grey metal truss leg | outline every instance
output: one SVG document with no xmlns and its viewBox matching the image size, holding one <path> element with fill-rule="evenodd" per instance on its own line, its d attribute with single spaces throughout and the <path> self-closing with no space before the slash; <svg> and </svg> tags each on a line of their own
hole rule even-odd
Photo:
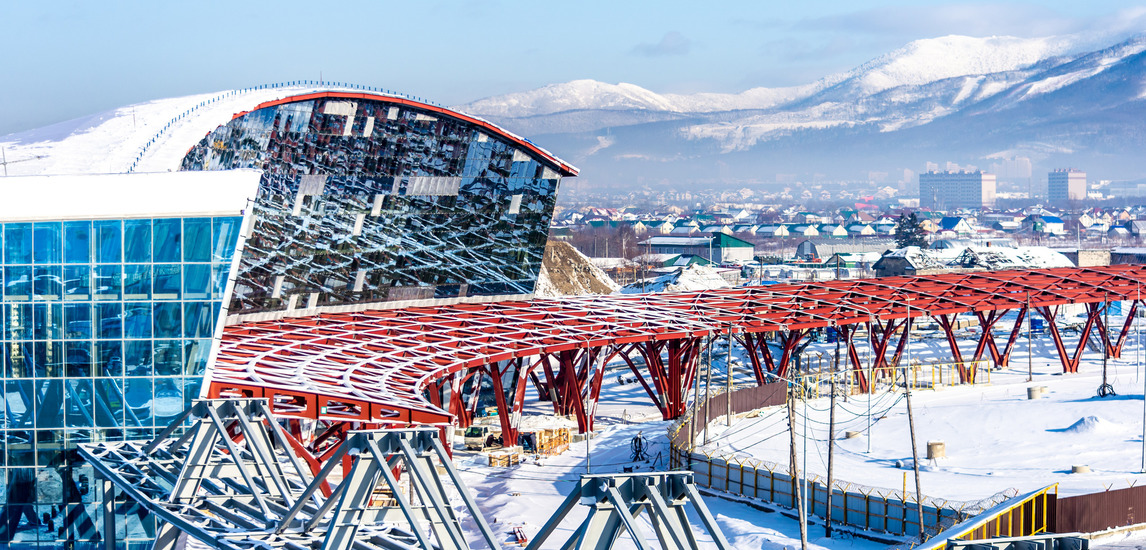
<svg viewBox="0 0 1146 550">
<path fill-rule="evenodd" d="M 353 547 L 355 535 L 374 490 L 381 466 L 378 458 L 370 454 L 361 454 L 356 460 L 348 477 L 341 482 L 346 485 L 332 519 L 329 524 L 326 537 L 321 550 L 349 550 Z"/>
</svg>

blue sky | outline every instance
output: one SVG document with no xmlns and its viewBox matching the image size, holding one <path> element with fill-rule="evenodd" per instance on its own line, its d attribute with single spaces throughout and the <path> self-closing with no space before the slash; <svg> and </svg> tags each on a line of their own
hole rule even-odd
<svg viewBox="0 0 1146 550">
<path fill-rule="evenodd" d="M 1113 0 L 965 3 L 919 0 L 908 3 L 877 0 L 784 2 L 741 1 L 677 2 L 595 1 L 402 1 L 254 2 L 203 0 L 192 2 L 96 1 L 0 2 L 0 135 L 45 125 L 141 101 L 295 79 L 326 79 L 389 88 L 449 105 L 575 79 L 632 83 L 659 92 L 736 92 L 753 87 L 804 84 L 834 72 L 847 70 L 913 40 L 953 34 L 1035 36 L 1074 34 L 1098 38 L 1146 30 L 1146 6 Z"/>
</svg>

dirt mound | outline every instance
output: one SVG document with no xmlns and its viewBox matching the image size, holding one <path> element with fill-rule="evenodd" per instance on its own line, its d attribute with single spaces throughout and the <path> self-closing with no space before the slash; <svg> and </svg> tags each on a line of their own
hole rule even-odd
<svg viewBox="0 0 1146 550">
<path fill-rule="evenodd" d="M 588 258 L 566 242 L 549 240 L 546 247 L 540 272 L 534 295 L 539 298 L 596 294 L 609 294 L 615 291 L 619 286 L 599 268 L 593 265 Z"/>
</svg>

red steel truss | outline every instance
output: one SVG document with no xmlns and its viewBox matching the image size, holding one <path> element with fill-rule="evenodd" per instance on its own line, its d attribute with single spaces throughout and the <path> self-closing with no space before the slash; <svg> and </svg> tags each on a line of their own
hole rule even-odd
<svg viewBox="0 0 1146 550">
<path fill-rule="evenodd" d="M 1131 300 L 1136 311 L 1146 265 L 1120 265 L 1102 267 L 963 273 L 765 286 L 666 294 L 618 295 L 471 304 L 330 314 L 227 326 L 210 380 L 212 397 L 241 395 L 270 398 L 276 413 L 328 421 L 379 424 L 470 424 L 476 414 L 483 377 L 490 377 L 505 438 L 515 442 L 525 388 L 532 383 L 542 399 L 553 403 L 555 413 L 575 415 L 582 430 L 590 429 L 605 363 L 617 356 L 624 359 L 666 419 L 682 414 L 708 336 L 730 333 L 748 350 L 757 383 L 783 376 L 811 330 L 835 326 L 847 344 L 847 356 L 861 389 L 870 387 L 852 338 L 863 327 L 872 347 L 872 376 L 896 364 L 904 349 L 904 329 L 915 317 L 931 316 L 943 326 L 956 362 L 964 361 L 955 336 L 960 314 L 979 322 L 979 340 L 970 358 L 977 360 L 988 353 L 995 365 L 1005 366 L 1018 335 L 1017 324 L 1000 350 L 990 329 L 1006 310 L 1019 310 L 1020 319 L 1033 309 L 1046 318 L 1066 373 L 1075 371 L 1093 330 L 1115 358 L 1125 341 L 1129 322 L 1113 342 L 1103 318 L 1105 302 Z M 1060 305 L 1087 304 L 1088 317 L 1074 352 L 1070 354 L 1053 320 Z M 764 339 L 778 340 L 779 357 L 775 357 Z M 972 369 L 959 370 L 965 382 L 975 375 Z"/>
</svg>

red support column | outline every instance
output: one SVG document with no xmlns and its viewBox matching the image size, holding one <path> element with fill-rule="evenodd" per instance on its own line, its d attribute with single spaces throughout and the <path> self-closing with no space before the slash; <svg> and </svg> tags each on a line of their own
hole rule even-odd
<svg viewBox="0 0 1146 550">
<path fill-rule="evenodd" d="M 853 339 L 857 326 L 852 325 L 839 326 L 840 334 L 844 339 L 847 345 L 846 352 L 849 360 L 853 367 L 853 375 L 861 391 L 868 392 L 870 389 L 867 377 L 864 372 L 861 360 L 855 347 Z"/>
<path fill-rule="evenodd" d="M 738 334 L 734 336 L 746 351 L 758 386 L 767 383 L 760 356 L 760 352 L 756 346 L 763 346 L 766 350 L 767 344 L 763 337 L 759 337 L 755 334 L 746 332 L 742 334 Z"/>
<path fill-rule="evenodd" d="M 1068 355 L 1060 333 L 1054 320 L 1058 310 L 1058 306 L 1052 311 L 1049 306 L 1039 307 L 1039 311 L 1047 321 L 1064 369 L 1065 373 L 1077 373 L 1082 354 L 1089 339 L 1090 333 L 1094 326 L 1099 310 L 1097 305 L 1088 304 L 1088 316 L 1081 333 L 1077 347 L 1073 355 Z"/>
<path fill-rule="evenodd" d="M 643 387 L 649 397 L 653 400 L 654 404 L 662 414 L 662 418 L 669 419 L 670 415 L 662 402 L 662 398 L 648 383 L 645 379 L 645 376 L 631 359 L 627 352 L 621 354 L 623 359 L 628 365 L 631 371 Z M 630 346 L 629 351 L 635 349 Z"/>
<path fill-rule="evenodd" d="M 1010 356 L 1018 337 L 1023 322 L 1025 318 L 1029 313 L 1026 306 L 1018 310 L 1018 316 L 1012 328 L 1007 341 L 1002 352 L 999 351 L 992 335 L 987 341 L 987 347 L 990 352 L 996 368 L 1004 368 L 1008 365 Z"/>
<path fill-rule="evenodd" d="M 974 379 L 974 373 L 972 369 L 968 369 L 954 333 L 957 321 L 958 313 L 953 314 L 943 314 L 935 316 L 944 332 L 955 363 L 958 371 L 961 383 L 973 383 Z M 980 340 L 979 347 L 976 354 L 981 353 L 981 348 L 985 346 L 984 335 Z M 985 332 L 989 334 L 990 329 L 989 326 L 984 328 Z"/>
<path fill-rule="evenodd" d="M 1103 319 L 1104 308 L 1109 307 L 1109 303 L 1099 307 L 1099 314 L 1095 321 L 1100 336 L 1110 358 L 1120 358 L 1123 345 L 1131 327 L 1138 305 L 1138 301 L 1134 300 L 1128 315 L 1120 332 L 1116 341 L 1112 343 L 1110 338 L 1109 331 Z"/>
</svg>

